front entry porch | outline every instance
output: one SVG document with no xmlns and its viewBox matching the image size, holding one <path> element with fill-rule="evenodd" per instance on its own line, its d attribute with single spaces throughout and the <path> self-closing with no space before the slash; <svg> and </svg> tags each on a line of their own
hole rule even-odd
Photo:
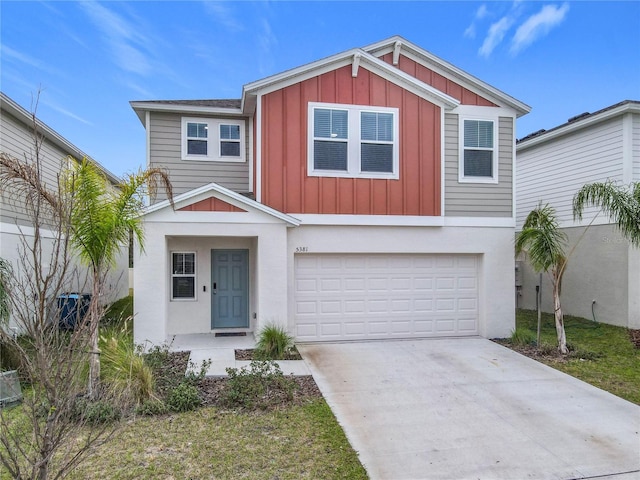
<svg viewBox="0 0 640 480">
<path fill-rule="evenodd" d="M 175 335 L 170 343 L 170 351 L 190 351 L 189 368 L 198 372 L 203 361 L 211 360 L 211 364 L 207 370 L 206 376 L 220 377 L 227 376 L 227 368 L 240 368 L 249 366 L 251 362 L 243 360 L 235 360 L 235 349 L 255 349 L 255 336 L 251 333 L 238 336 L 217 336 L 213 333 L 207 334 L 185 334 Z M 276 361 L 285 375 L 294 375 L 298 376 L 311 375 L 306 362 L 301 360 Z"/>
</svg>

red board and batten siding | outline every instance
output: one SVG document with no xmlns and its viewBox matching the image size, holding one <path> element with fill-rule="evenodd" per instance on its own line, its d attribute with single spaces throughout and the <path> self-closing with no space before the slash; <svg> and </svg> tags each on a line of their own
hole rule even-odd
<svg viewBox="0 0 640 480">
<path fill-rule="evenodd" d="M 222 200 L 220 200 L 214 197 L 210 197 L 195 203 L 191 204 L 179 209 L 179 211 L 195 211 L 210 212 L 214 211 L 221 212 L 245 212 L 245 210 L 241 209 Z"/>
<path fill-rule="evenodd" d="M 471 91 L 403 55 L 399 55 L 399 59 L 398 68 L 404 72 L 456 99 L 464 105 L 489 106 L 498 106 L 493 103 Z M 392 64 L 393 54 L 389 53 L 380 58 L 388 64 Z"/>
<path fill-rule="evenodd" d="M 434 216 L 440 215 L 441 153 L 441 113 L 439 107 L 362 68 L 356 78 L 352 77 L 349 65 L 262 96 L 262 158 L 261 175 L 262 203 L 286 213 L 382 215 L 411 215 Z M 307 176 L 307 119 L 309 102 L 317 102 L 394 107 L 400 110 L 400 165 L 399 180 L 313 177 Z"/>
</svg>

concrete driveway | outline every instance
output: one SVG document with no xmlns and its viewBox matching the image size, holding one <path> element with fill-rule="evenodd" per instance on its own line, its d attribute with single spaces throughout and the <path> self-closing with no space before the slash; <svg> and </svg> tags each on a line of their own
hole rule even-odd
<svg viewBox="0 0 640 480">
<path fill-rule="evenodd" d="M 640 407 L 541 364 L 485 339 L 467 338 L 302 345 L 298 346 L 320 388 L 372 479 L 508 479 L 577 479 L 605 477 L 616 480 L 640 479 Z"/>
</svg>

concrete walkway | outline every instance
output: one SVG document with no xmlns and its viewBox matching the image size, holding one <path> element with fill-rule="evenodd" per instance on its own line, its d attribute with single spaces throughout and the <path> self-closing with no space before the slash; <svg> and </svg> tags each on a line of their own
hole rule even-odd
<svg viewBox="0 0 640 480">
<path fill-rule="evenodd" d="M 482 479 L 489 480 L 546 479 L 561 480 L 595 478 L 618 480 L 640 479 L 640 407 L 484 339 L 468 338 L 330 344 L 298 345 L 316 381 L 372 479 Z"/>
<path fill-rule="evenodd" d="M 235 349 L 251 349 L 255 347 L 255 340 L 253 335 L 241 336 L 217 337 L 212 334 L 186 334 L 174 336 L 170 349 L 174 351 L 191 351 L 188 369 L 198 371 L 204 360 L 211 360 L 211 364 L 207 371 L 206 376 L 222 377 L 227 376 L 226 369 L 248 367 L 251 361 L 235 360 Z M 311 374 L 304 360 L 278 360 L 277 363 L 285 375 L 291 375 L 302 376 Z"/>
</svg>

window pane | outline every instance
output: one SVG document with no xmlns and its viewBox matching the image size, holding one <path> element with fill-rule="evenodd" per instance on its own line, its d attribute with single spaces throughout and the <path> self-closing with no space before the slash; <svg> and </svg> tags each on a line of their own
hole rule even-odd
<svg viewBox="0 0 640 480">
<path fill-rule="evenodd" d="M 191 253 L 184 253 L 186 254 L 181 254 L 183 255 L 184 263 L 184 269 L 182 273 L 187 274 L 194 274 L 195 272 L 195 254 Z"/>
<path fill-rule="evenodd" d="M 343 110 L 332 110 L 332 123 L 331 134 L 332 138 L 336 138 L 345 139 L 348 137 L 348 112 Z"/>
<path fill-rule="evenodd" d="M 207 155 L 207 140 L 187 140 L 187 153 L 195 155 Z"/>
<path fill-rule="evenodd" d="M 361 140 L 376 141 L 393 141 L 393 115 L 385 113 L 365 112 L 361 112 Z"/>
<path fill-rule="evenodd" d="M 203 138 L 207 138 L 207 131 L 208 131 L 206 123 L 187 123 L 187 137 Z"/>
<path fill-rule="evenodd" d="M 226 142 L 222 141 L 221 144 L 221 156 L 240 157 L 240 142 Z"/>
<path fill-rule="evenodd" d="M 378 141 L 393 141 L 393 115 L 385 113 L 377 113 L 378 119 Z"/>
<path fill-rule="evenodd" d="M 492 168 L 493 164 L 492 159 L 492 151 L 464 150 L 464 176 L 489 177 L 493 176 Z"/>
<path fill-rule="evenodd" d="M 233 139 L 240 140 L 240 125 L 220 125 L 220 139 Z"/>
<path fill-rule="evenodd" d="M 361 170 L 364 172 L 376 172 L 393 173 L 393 145 L 389 144 L 375 144 L 363 143 L 361 146 Z"/>
<path fill-rule="evenodd" d="M 347 171 L 347 142 L 317 141 L 314 142 L 314 169 L 321 170 L 336 170 Z"/>
<path fill-rule="evenodd" d="M 335 138 L 346 139 L 348 134 L 348 112 L 343 110 L 315 109 L 314 112 L 314 136 L 322 138 Z"/>
<path fill-rule="evenodd" d="M 195 277 L 173 277 L 172 287 L 172 298 L 195 298 Z"/>
<path fill-rule="evenodd" d="M 173 274 L 180 274 L 184 273 L 183 262 L 183 254 L 179 253 L 173 253 L 172 256 L 172 268 Z"/>
<path fill-rule="evenodd" d="M 474 148 L 493 148 L 493 121 L 464 120 L 464 146 Z"/>
<path fill-rule="evenodd" d="M 331 123 L 330 116 L 330 110 L 326 109 L 314 109 L 314 137 L 330 138 Z"/>
<path fill-rule="evenodd" d="M 361 140 L 377 140 L 377 114 L 369 112 L 361 112 Z"/>
</svg>

